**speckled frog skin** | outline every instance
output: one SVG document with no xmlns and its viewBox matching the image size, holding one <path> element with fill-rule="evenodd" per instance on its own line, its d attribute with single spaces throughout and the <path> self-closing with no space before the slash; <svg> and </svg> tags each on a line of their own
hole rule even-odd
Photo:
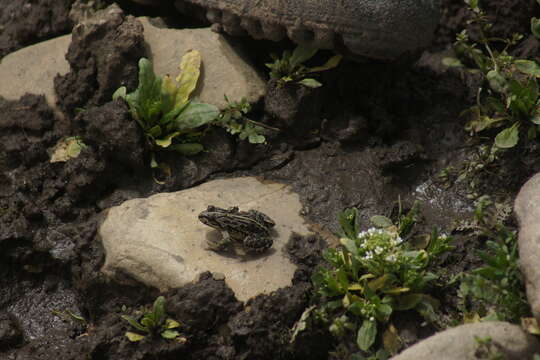
<svg viewBox="0 0 540 360">
<path fill-rule="evenodd" d="M 241 243 L 246 251 L 251 252 L 263 252 L 272 246 L 273 241 L 270 235 L 270 229 L 275 226 L 274 221 L 266 215 L 256 210 L 243 211 L 239 211 L 238 207 L 233 207 L 225 209 L 214 206 L 209 206 L 206 210 L 201 212 L 198 217 L 202 223 L 220 231 L 222 235 L 221 241 L 207 243 L 210 249 L 219 251 L 227 249 L 231 244 L 231 240 Z"/>
<path fill-rule="evenodd" d="M 420 50 L 430 44 L 439 19 L 441 0 L 176 0 L 175 4 L 178 9 L 189 14 L 194 5 L 205 10 L 207 19 L 214 24 L 218 24 L 228 33 L 232 35 L 248 34 L 255 38 L 264 38 L 277 41 L 287 37 L 297 43 L 324 49 L 332 49 L 355 56 L 389 61 L 396 60 L 403 56 L 418 54 Z"/>
</svg>

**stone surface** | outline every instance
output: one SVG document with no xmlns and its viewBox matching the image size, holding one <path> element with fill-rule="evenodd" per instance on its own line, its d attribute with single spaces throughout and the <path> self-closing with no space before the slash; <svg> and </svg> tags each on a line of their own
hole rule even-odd
<svg viewBox="0 0 540 360">
<path fill-rule="evenodd" d="M 213 32 L 209 29 L 188 29 L 182 30 L 157 28 L 150 24 L 146 18 L 138 18 L 143 23 L 145 40 L 151 53 L 155 71 L 160 75 L 170 74 L 176 76 L 181 57 L 190 49 L 197 49 L 202 53 L 203 65 L 198 87 L 194 95 L 201 101 L 211 103 L 223 108 L 226 104 L 224 97 L 225 93 L 232 100 L 239 100 L 244 97 L 251 102 L 257 102 L 265 93 L 265 83 L 255 70 L 240 57 L 235 49 L 220 35 Z M 18 50 L 4 57 L 0 63 L 0 95 L 9 100 L 16 100 L 25 93 L 44 94 L 49 104 L 54 107 L 56 103 L 53 80 L 57 74 L 66 75 L 71 69 L 65 57 L 71 42 L 71 35 L 66 35 Z"/>
<path fill-rule="evenodd" d="M 201 272 L 210 271 L 216 276 L 225 275 L 225 280 L 240 301 L 244 301 L 261 293 L 269 293 L 282 287 L 290 285 L 296 266 L 291 263 L 283 249 L 293 231 L 302 234 L 309 234 L 307 225 L 299 214 L 302 206 L 297 195 L 284 184 L 260 181 L 252 176 L 232 179 L 211 181 L 194 188 L 173 193 L 161 193 L 145 199 L 133 199 L 110 209 L 99 230 L 106 252 L 106 260 L 102 270 L 106 274 L 120 279 L 123 274 L 127 274 L 147 284 L 163 290 L 184 285 L 196 279 Z M 206 249 L 208 239 L 218 235 L 217 231 L 199 222 L 197 215 L 209 205 L 222 207 L 239 206 L 240 210 L 256 209 L 265 213 L 276 222 L 273 247 L 263 254 L 257 255 L 220 254 Z"/>
<path fill-rule="evenodd" d="M 511 360 L 515 360 L 532 359 L 533 354 L 540 351 L 540 343 L 537 338 L 524 332 L 519 326 L 504 322 L 484 322 L 471 324 L 463 325 L 438 333 L 426 339 L 407 349 L 400 354 L 392 358 L 392 360 L 431 360 L 435 359 L 454 360 L 474 360 L 478 358 L 475 354 L 478 348 L 478 344 L 474 336 L 482 338 L 491 337 L 494 349 L 505 355 L 504 359 Z"/>
<path fill-rule="evenodd" d="M 239 54 L 224 37 L 212 31 L 208 28 L 200 29 L 185 29 L 181 30 L 157 28 L 150 24 L 147 18 L 139 18 L 144 27 L 144 34 L 146 41 L 150 46 L 151 58 L 156 74 L 161 75 L 171 74 L 176 77 L 179 71 L 178 67 L 182 56 L 190 50 L 197 50 L 201 52 L 202 58 L 202 71 L 198 86 L 194 94 L 200 101 L 213 104 L 221 108 L 226 105 L 224 94 L 232 101 L 239 100 L 244 96 L 250 102 L 256 102 L 264 96 L 266 84 L 253 68 L 244 61 Z"/>
<path fill-rule="evenodd" d="M 347 50 L 353 54 L 376 59 L 394 60 L 408 53 L 413 53 L 426 46 L 431 42 L 439 17 L 441 0 L 260 0 L 176 0 L 175 5 L 180 10 L 185 9 L 185 2 L 199 5 L 207 10 L 207 17 L 211 22 L 221 24 L 224 30 L 232 35 L 239 35 L 246 32 L 255 38 L 265 38 L 273 40 L 280 40 L 286 36 L 297 43 L 318 48 L 336 48 L 340 50 Z"/>
<path fill-rule="evenodd" d="M 0 96 L 10 100 L 18 100 L 24 93 L 44 94 L 49 105 L 53 106 L 56 102 L 53 80 L 58 73 L 62 75 L 68 73 L 70 69 L 69 64 L 65 59 L 65 55 L 71 41 L 71 35 L 67 35 L 42 42 L 19 50 L 9 54 L 3 58 L 0 63 Z"/>
<path fill-rule="evenodd" d="M 530 179 L 526 183 L 521 189 L 515 201 L 514 209 L 520 226 L 518 239 L 520 259 L 520 265 L 525 277 L 526 289 L 528 299 L 532 312 L 536 319 L 540 319 L 540 223 L 540 174 L 537 174 Z"/>
</svg>

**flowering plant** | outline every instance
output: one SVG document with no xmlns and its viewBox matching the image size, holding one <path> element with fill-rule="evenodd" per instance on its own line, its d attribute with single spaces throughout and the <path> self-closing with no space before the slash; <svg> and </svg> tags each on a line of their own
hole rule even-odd
<svg viewBox="0 0 540 360">
<path fill-rule="evenodd" d="M 321 298 L 324 305 L 319 311 L 324 313 L 323 318 L 336 313 L 329 330 L 336 335 L 342 335 L 347 329 L 358 328 L 357 343 L 361 350 L 368 351 L 376 340 L 378 324 L 388 323 L 393 312 L 414 309 L 429 320 L 433 320 L 438 301 L 425 293 L 428 284 L 438 277 L 427 269 L 437 256 L 451 248 L 448 237 L 440 234 L 435 229 L 430 235 L 428 245 L 422 249 L 416 249 L 403 239 L 412 228 L 411 221 L 406 221 L 409 214 L 404 216 L 396 227 L 389 219 L 378 216 L 374 222 L 380 225 L 360 232 L 356 223 L 357 209 L 347 209 L 339 216 L 344 236 L 340 240 L 342 247 L 329 250 L 323 255 L 329 266 L 319 268 L 312 278 L 317 293 Z M 388 349 L 388 353 L 394 353 L 398 349 Z M 361 321 L 361 325 L 355 324 L 354 320 Z"/>
</svg>

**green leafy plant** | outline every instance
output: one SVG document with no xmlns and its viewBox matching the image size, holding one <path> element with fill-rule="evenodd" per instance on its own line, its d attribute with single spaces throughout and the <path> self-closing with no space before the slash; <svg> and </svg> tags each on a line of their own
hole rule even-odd
<svg viewBox="0 0 540 360">
<path fill-rule="evenodd" d="M 225 128 L 231 135 L 237 135 L 242 140 L 247 139 L 250 143 L 255 144 L 265 143 L 266 139 L 264 135 L 265 129 L 269 127 L 247 118 L 247 114 L 251 111 L 251 107 L 247 100 L 243 99 L 239 102 L 232 102 L 225 96 L 228 105 L 221 113 L 216 123 L 216 124 Z"/>
<path fill-rule="evenodd" d="M 188 99 L 196 87 L 200 73 L 201 57 L 199 51 L 191 51 L 183 56 L 180 67 L 181 72 L 175 81 L 168 76 L 162 78 L 155 75 L 151 62 L 142 57 L 139 62 L 139 85 L 134 92 L 127 94 L 125 86 L 120 88 L 113 94 L 113 99 L 122 98 L 128 103 L 132 116 L 141 127 L 152 152 L 151 168 L 155 168 L 159 166 L 155 158 L 155 151 L 159 149 L 172 150 L 184 155 L 191 155 L 201 152 L 203 148 L 199 141 L 202 133 L 199 129 L 203 126 L 215 120 L 219 115 L 219 111 L 215 106 L 208 104 L 193 102 Z"/>
<path fill-rule="evenodd" d="M 477 347 L 474 355 L 476 359 L 489 360 L 505 360 L 506 356 L 499 351 L 497 344 L 493 342 L 492 338 L 490 336 L 482 337 L 475 336 L 474 338 L 477 344 Z"/>
<path fill-rule="evenodd" d="M 329 265 L 319 268 L 312 278 L 317 294 L 322 304 L 318 310 L 318 316 L 331 324 L 330 331 L 337 337 L 351 331 L 356 331 L 356 342 L 360 350 L 369 354 L 376 340 L 381 328 L 385 327 L 385 332 L 380 336 L 383 340 L 385 351 L 370 354 L 377 359 L 385 358 L 384 354 L 392 354 L 398 351 L 400 345 L 397 333 L 389 321 L 394 311 L 415 310 L 427 319 L 433 320 L 439 302 L 424 291 L 438 277 L 427 269 L 440 254 L 451 249 L 450 238 L 433 231 L 425 248 L 421 249 L 413 248 L 409 242 L 402 239 L 411 233 L 413 223 L 416 218 L 416 208 L 401 217 L 396 226 L 389 218 L 381 216 L 372 217 L 372 221 L 377 226 L 361 232 L 357 223 L 358 212 L 355 208 L 345 210 L 338 217 L 342 229 L 341 248 L 327 250 L 323 256 Z"/>
<path fill-rule="evenodd" d="M 342 59 L 342 55 L 336 55 L 330 58 L 324 65 L 316 67 L 307 67 L 303 64 L 310 59 L 317 53 L 318 49 L 302 45 L 298 45 L 293 51 L 287 50 L 284 51 L 281 58 L 274 54 L 270 55 L 275 62 L 265 64 L 270 70 L 270 78 L 278 80 L 279 87 L 289 82 L 294 82 L 312 88 L 316 88 L 323 85 L 309 75 L 337 67 Z"/>
<path fill-rule="evenodd" d="M 477 252 L 478 257 L 483 261 L 483 265 L 473 270 L 462 278 L 459 294 L 463 301 L 463 308 L 466 318 L 492 318 L 509 321 L 517 322 L 529 313 L 529 309 L 525 295 L 523 279 L 519 266 L 519 257 L 516 231 L 507 227 L 497 219 L 494 205 L 488 197 L 482 197 L 478 201 L 474 217 L 479 236 L 486 239 L 485 244 L 486 248 Z"/>
<path fill-rule="evenodd" d="M 135 329 L 145 334 L 145 335 L 128 331 L 124 334 L 130 341 L 135 342 L 143 340 L 147 335 L 154 336 L 160 336 L 165 339 L 170 340 L 176 339 L 179 341 L 185 341 L 185 340 L 177 329 L 182 325 L 175 320 L 166 317 L 165 308 L 165 299 L 163 296 L 159 296 L 154 303 L 152 309 L 141 314 L 137 319 L 127 315 L 121 315 L 121 318 L 128 322 Z"/>
<path fill-rule="evenodd" d="M 472 133 L 478 133 L 488 129 L 503 128 L 495 137 L 494 144 L 498 149 L 505 149 L 515 147 L 519 141 L 520 130 L 527 128 L 527 133 L 530 140 L 536 138 L 540 123 L 540 104 L 538 79 L 540 75 L 540 65 L 531 60 L 517 59 L 509 54 L 509 50 L 520 42 L 523 36 L 515 33 L 510 39 L 493 38 L 488 35 L 492 26 L 484 11 L 478 6 L 478 0 L 465 0 L 472 15 L 468 23 L 477 25 L 478 31 L 478 38 L 476 42 L 472 41 L 467 30 L 463 30 L 457 36 L 454 48 L 458 57 L 474 66 L 469 71 L 481 74 L 488 86 L 486 90 L 478 89 L 477 104 L 466 111 L 472 117 L 465 128 Z M 464 63 L 456 58 L 447 58 L 443 60 L 446 65 L 464 67 Z M 531 22 L 531 29 L 536 36 L 540 35 L 540 20 L 533 18 Z"/>
</svg>

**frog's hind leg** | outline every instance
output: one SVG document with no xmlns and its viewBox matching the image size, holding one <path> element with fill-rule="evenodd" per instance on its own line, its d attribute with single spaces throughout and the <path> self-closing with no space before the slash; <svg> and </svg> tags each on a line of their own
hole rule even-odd
<svg viewBox="0 0 540 360">
<path fill-rule="evenodd" d="M 263 237 L 255 235 L 249 235 L 244 238 L 243 242 L 244 248 L 250 252 L 262 253 L 272 246 L 273 240 L 266 236 Z"/>
<path fill-rule="evenodd" d="M 207 245 L 209 250 L 218 251 L 222 251 L 228 249 L 231 244 L 231 238 L 228 232 L 222 230 L 221 235 L 221 239 L 217 241 L 207 241 Z"/>
</svg>

